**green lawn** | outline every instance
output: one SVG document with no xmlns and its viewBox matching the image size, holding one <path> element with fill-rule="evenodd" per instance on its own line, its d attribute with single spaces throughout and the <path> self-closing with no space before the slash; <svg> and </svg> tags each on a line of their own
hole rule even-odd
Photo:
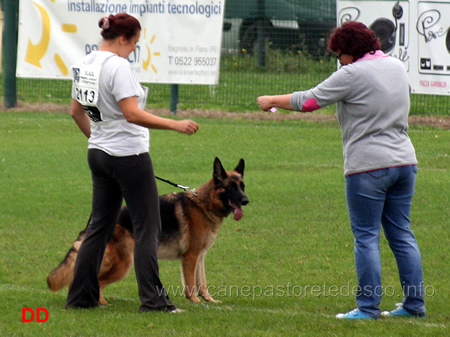
<svg viewBox="0 0 450 337">
<path fill-rule="evenodd" d="M 125 279 L 106 288 L 104 295 L 111 307 L 92 310 L 64 310 L 66 290 L 53 294 L 46 287 L 46 275 L 61 261 L 88 219 L 91 195 L 90 174 L 86 161 L 86 140 L 67 113 L 0 112 L 0 335 L 5 336 L 342 336 L 448 336 L 449 314 L 448 296 L 449 284 L 449 194 L 450 180 L 449 131 L 427 127 L 412 127 L 410 135 L 415 145 L 419 162 L 419 172 L 411 216 L 413 228 L 421 248 L 426 289 L 427 317 L 423 319 L 393 318 L 370 321 L 343 321 L 333 318 L 337 312 L 345 312 L 356 307 L 352 290 L 356 285 L 353 257 L 353 240 L 348 221 L 344 193 L 340 130 L 336 122 L 284 121 L 254 121 L 242 119 L 197 119 L 201 129 L 196 135 L 188 136 L 166 131 L 151 131 L 151 153 L 157 175 L 183 185 L 195 187 L 212 177 L 214 156 L 218 156 L 226 169 L 233 169 L 241 157 L 246 160 L 245 182 L 250 203 L 244 209 L 244 217 L 237 223 L 231 217 L 226 219 L 215 244 L 206 257 L 207 277 L 211 292 L 221 304 L 192 304 L 177 293 L 181 283 L 179 262 L 160 262 L 161 277 L 174 303 L 187 312 L 177 315 L 162 313 L 140 314 L 134 271 Z M 384 238 L 381 244 L 385 293 L 381 306 L 382 310 L 393 309 L 402 296 L 394 259 Z M 46 323 L 22 323 L 22 308 L 46 308 L 50 314 Z M 158 181 L 160 194 L 178 190 Z"/>
</svg>

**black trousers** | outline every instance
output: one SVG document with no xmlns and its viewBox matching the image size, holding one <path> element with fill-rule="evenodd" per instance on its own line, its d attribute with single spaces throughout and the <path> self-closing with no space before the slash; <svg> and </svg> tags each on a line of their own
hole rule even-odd
<svg viewBox="0 0 450 337">
<path fill-rule="evenodd" d="M 161 225 L 157 187 L 154 175 L 152 163 L 149 153 L 124 157 L 113 157 L 100 150 L 94 149 L 88 149 L 88 162 L 92 173 L 93 191 L 91 220 L 88 226 L 86 236 L 79 250 L 75 266 L 73 283 L 70 287 L 65 307 L 73 307 L 86 308 L 98 306 L 99 294 L 99 288 L 98 275 L 106 246 L 114 231 L 118 214 L 124 198 L 128 208 L 133 225 L 133 235 L 135 240 L 134 263 L 141 305 L 140 311 L 167 310 L 172 310 L 176 308 L 171 302 L 160 280 L 157 253 Z"/>
</svg>

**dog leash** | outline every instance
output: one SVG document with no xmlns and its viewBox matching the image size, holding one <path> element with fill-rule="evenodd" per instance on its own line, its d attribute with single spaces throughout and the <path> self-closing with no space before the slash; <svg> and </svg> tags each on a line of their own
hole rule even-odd
<svg viewBox="0 0 450 337">
<path fill-rule="evenodd" d="M 189 188 L 191 187 L 181 185 L 179 184 L 174 183 L 168 180 L 161 178 L 157 176 L 154 177 L 159 180 L 169 184 L 176 187 L 183 189 L 184 191 L 188 191 L 195 192 L 195 188 L 193 189 Z"/>
</svg>

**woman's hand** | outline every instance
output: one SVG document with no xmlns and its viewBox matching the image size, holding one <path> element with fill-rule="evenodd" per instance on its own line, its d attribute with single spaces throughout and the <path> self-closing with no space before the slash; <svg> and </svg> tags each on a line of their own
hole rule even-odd
<svg viewBox="0 0 450 337">
<path fill-rule="evenodd" d="M 177 121 L 175 128 L 176 131 L 190 135 L 194 133 L 196 133 L 199 128 L 198 124 L 194 121 L 190 120 L 179 120 L 181 121 Z"/>
<path fill-rule="evenodd" d="M 290 99 L 292 95 L 293 94 L 286 94 L 284 95 L 276 95 L 270 96 L 266 95 L 264 96 L 260 96 L 257 98 L 257 102 L 261 109 L 265 111 L 270 111 L 268 110 L 272 108 L 275 107 L 281 108 L 287 110 L 292 110 L 292 108 L 290 104 Z"/>
<path fill-rule="evenodd" d="M 263 111 L 267 111 L 274 106 L 271 100 L 271 97 L 273 96 L 261 96 L 257 98 L 257 102 L 259 106 Z"/>
</svg>

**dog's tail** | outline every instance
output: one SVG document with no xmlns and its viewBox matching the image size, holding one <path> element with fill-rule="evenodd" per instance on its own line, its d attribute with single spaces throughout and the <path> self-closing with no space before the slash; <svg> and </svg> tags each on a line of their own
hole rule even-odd
<svg viewBox="0 0 450 337">
<path fill-rule="evenodd" d="M 49 289 L 53 292 L 59 291 L 66 286 L 70 286 L 73 280 L 73 275 L 75 263 L 76 259 L 77 259 L 78 251 L 85 236 L 86 230 L 86 229 L 80 232 L 77 239 L 67 253 L 65 257 L 61 263 L 49 274 L 47 278 L 47 282 Z"/>
</svg>

